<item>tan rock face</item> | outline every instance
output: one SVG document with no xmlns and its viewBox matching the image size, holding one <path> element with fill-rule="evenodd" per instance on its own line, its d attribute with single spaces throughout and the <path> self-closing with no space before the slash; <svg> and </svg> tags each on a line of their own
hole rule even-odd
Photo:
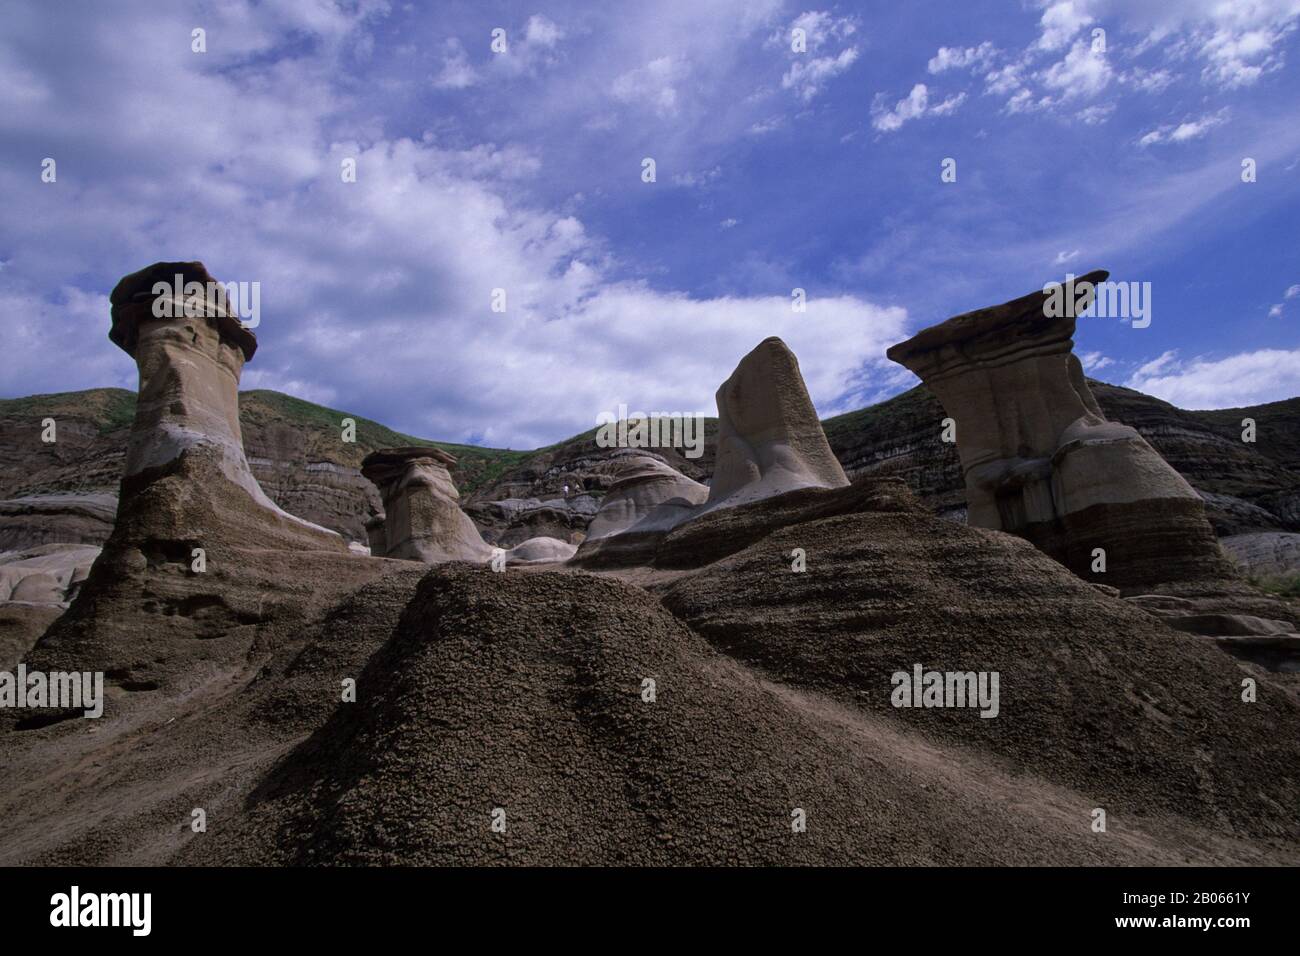
<svg viewBox="0 0 1300 956">
<path fill-rule="evenodd" d="M 716 394 L 719 421 L 716 463 L 707 504 L 708 509 L 742 504 L 807 487 L 838 488 L 850 483 L 830 448 L 803 381 L 795 356 L 779 338 L 770 337 L 745 356 Z"/>
<path fill-rule="evenodd" d="M 371 454 L 362 462 L 362 474 L 379 488 L 385 510 L 382 541 L 383 551 L 375 551 L 379 536 L 372 532 L 371 553 L 388 557 L 435 563 L 460 560 L 485 561 L 491 558 L 494 550 L 485 543 L 471 519 L 461 510 L 459 495 L 447 469 L 456 459 L 437 447 L 412 447 L 382 450 Z"/>
<path fill-rule="evenodd" d="M 1009 302 L 955 317 L 889 349 L 888 356 L 919 375 L 956 423 L 956 441 L 964 472 L 969 524 L 1021 534 L 1086 578 L 1123 587 L 1230 574 L 1215 541 L 1198 494 L 1133 428 L 1106 420 L 1087 385 L 1079 362 L 1072 352 L 1075 318 L 1045 315 L 1045 293 L 1036 292 Z M 1092 573 L 1094 548 L 1106 550 L 1106 573 Z M 1099 283 L 1109 274 L 1099 270 L 1076 281 Z"/>
</svg>

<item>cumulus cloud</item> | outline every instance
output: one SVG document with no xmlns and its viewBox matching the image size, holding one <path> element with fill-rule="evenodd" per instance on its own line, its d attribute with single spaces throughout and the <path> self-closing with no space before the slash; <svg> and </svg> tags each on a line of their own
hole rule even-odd
<svg viewBox="0 0 1300 956">
<path fill-rule="evenodd" d="M 1300 297 L 1300 284 L 1293 284 L 1286 289 L 1283 295 L 1284 302 L 1273 304 L 1268 311 L 1268 318 L 1278 318 L 1282 316 L 1285 310 L 1285 302 Z"/>
<path fill-rule="evenodd" d="M 1115 364 L 1114 360 L 1099 351 L 1091 351 L 1080 355 L 1080 361 L 1085 371 L 1093 373 L 1096 373 Z"/>
<path fill-rule="evenodd" d="M 505 52 L 493 52 L 489 49 L 483 55 L 483 62 L 478 66 L 474 65 L 460 37 L 449 37 L 443 42 L 442 67 L 432 81 L 436 88 L 458 90 L 481 84 L 488 75 L 511 77 L 536 74 L 542 68 L 558 63 L 557 47 L 566 34 L 557 24 L 539 13 L 530 17 L 521 30 L 507 31 Z"/>
<path fill-rule="evenodd" d="M 1233 408 L 1282 400 L 1300 395 L 1300 350 L 1262 349 L 1219 358 L 1198 357 L 1186 362 L 1178 360 L 1175 352 L 1167 352 L 1156 359 L 1141 366 L 1130 378 L 1126 385 L 1185 408 L 1198 409 Z"/>
<path fill-rule="evenodd" d="M 442 68 L 433 81 L 436 87 L 444 89 L 462 89 L 475 85 L 480 79 L 478 72 L 471 64 L 461 41 L 452 36 L 444 41 Z"/>
<path fill-rule="evenodd" d="M 858 33 L 859 21 L 851 16 L 837 16 L 828 11 L 805 11 L 788 24 L 786 28 L 774 32 L 767 38 L 768 47 L 783 47 L 791 49 L 796 31 L 801 31 L 808 52 L 815 53 L 827 47 L 837 45 Z"/>
<path fill-rule="evenodd" d="M 828 11 L 806 11 L 792 21 L 787 28 L 771 33 L 766 46 L 784 48 L 789 62 L 781 80 L 781 88 L 793 91 L 803 102 L 809 102 L 822 92 L 830 80 L 848 70 L 858 60 L 859 48 L 849 40 L 858 33 L 858 21 L 850 16 L 836 16 Z M 803 38 L 804 49 L 796 51 L 794 40 L 797 35 Z"/>
<path fill-rule="evenodd" d="M 1114 104 L 1106 104 L 1102 105 L 1092 105 L 1081 110 L 1076 114 L 1078 119 L 1086 125 L 1099 125 L 1106 122 L 1114 111 Z"/>
<path fill-rule="evenodd" d="M 642 66 L 626 72 L 615 79 L 612 89 L 613 96 L 623 103 L 640 105 L 648 108 L 662 116 L 671 116 L 678 111 L 679 103 L 677 86 L 688 76 L 689 68 L 684 60 L 671 56 L 662 56 L 654 59 Z"/>
</svg>

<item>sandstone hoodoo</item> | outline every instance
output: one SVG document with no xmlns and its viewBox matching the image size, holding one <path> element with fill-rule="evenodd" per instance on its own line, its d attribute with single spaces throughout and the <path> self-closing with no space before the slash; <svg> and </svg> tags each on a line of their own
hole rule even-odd
<svg viewBox="0 0 1300 956">
<path fill-rule="evenodd" d="M 383 550 L 375 550 L 379 540 L 378 529 L 372 530 L 371 549 L 375 555 L 434 563 L 458 560 L 487 561 L 494 551 L 485 543 L 471 519 L 461 510 L 458 492 L 447 469 L 456 462 L 454 457 L 434 446 L 381 449 L 366 457 L 362 464 L 362 474 L 379 488 L 385 509 L 382 531 Z"/>
<path fill-rule="evenodd" d="M 499 551 L 485 542 L 471 518 L 460 508 L 460 497 L 447 468 L 457 462 L 454 456 L 432 445 L 378 450 L 362 461 L 362 474 L 379 488 L 385 509 L 382 523 L 374 518 L 367 525 L 372 555 L 431 563 L 454 561 L 487 562 Z M 577 546 L 551 537 L 533 537 L 502 553 L 509 564 L 562 561 L 573 556 Z"/>
<path fill-rule="evenodd" d="M 110 713 L 130 696 L 130 688 L 184 684 L 212 662 L 246 659 L 258 625 L 275 617 L 292 618 L 314 602 L 372 573 L 366 560 L 350 555 L 342 536 L 286 513 L 266 497 L 251 473 L 243 451 L 238 413 L 238 384 L 243 365 L 256 349 L 254 334 L 226 312 L 220 296 L 209 292 L 155 309 L 154 283 L 170 284 L 177 273 L 209 290 L 217 286 L 201 263 L 159 263 L 123 279 L 113 291 L 111 339 L 137 360 L 140 392 L 129 437 L 114 527 L 69 610 L 50 627 L 26 658 L 32 668 L 103 670 L 108 677 Z"/>
<path fill-rule="evenodd" d="M 1205 516 L 1203 501 L 1186 481 L 1155 452 L 1135 429 L 1106 420 L 1090 391 L 1073 348 L 1074 315 L 1051 316 L 1045 306 L 1049 294 L 1039 291 L 1002 304 L 959 315 L 888 349 L 888 356 L 920 376 L 956 424 L 956 442 L 964 473 L 969 524 L 1020 534 L 1085 578 L 1127 588 L 1232 575 Z M 1077 284 L 1103 282 L 1109 274 L 1101 270 L 1082 277 Z M 1093 572 L 1103 555 L 1105 574 Z"/>
<path fill-rule="evenodd" d="M 175 471 L 184 459 L 202 459 L 213 470 L 212 480 L 223 480 L 248 496 L 232 519 L 242 522 L 256 521 L 259 535 L 271 535 L 284 545 L 308 548 L 343 549 L 340 535 L 284 512 L 264 494 L 250 470 L 243 447 L 238 410 L 238 386 L 243 365 L 258 347 L 253 332 L 227 311 L 221 287 L 200 262 L 160 262 L 123 278 L 111 292 L 112 322 L 109 337 L 135 359 L 139 370 L 139 389 L 122 482 L 119 513 L 131 497 L 156 480 Z M 170 292 L 158 297 L 153 291 L 157 282 L 171 285 L 176 275 L 202 286 L 206 294 L 176 301 Z M 162 300 L 167 300 L 165 310 L 155 307 Z"/>
<path fill-rule="evenodd" d="M 780 338 L 770 336 L 744 357 L 716 394 L 719 421 L 716 463 L 706 508 L 736 506 L 807 487 L 840 488 L 850 483 L 831 450 L 804 383 L 795 356 Z"/>
</svg>

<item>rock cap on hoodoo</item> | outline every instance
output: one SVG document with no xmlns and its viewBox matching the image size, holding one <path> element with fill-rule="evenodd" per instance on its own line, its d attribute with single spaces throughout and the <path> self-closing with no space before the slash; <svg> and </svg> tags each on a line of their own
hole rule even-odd
<svg viewBox="0 0 1300 956">
<path fill-rule="evenodd" d="M 436 464 L 446 467 L 456 464 L 456 458 L 440 448 L 433 446 L 407 446 L 395 448 L 381 449 L 366 455 L 361 464 L 361 471 L 364 477 L 380 486 L 400 476 L 409 462 L 419 459 L 430 459 Z"/>
<path fill-rule="evenodd" d="M 1038 351 L 1069 351 L 1076 318 L 1071 314 L 1053 317 L 1046 314 L 1044 307 L 1050 293 L 1038 290 L 1006 302 L 957 315 L 941 323 L 924 329 L 908 340 L 893 345 L 886 352 L 887 357 L 919 374 L 925 368 L 931 375 L 948 360 L 957 359 L 963 362 L 993 358 L 1028 347 Z M 1073 280 L 1075 288 L 1085 283 L 1097 284 L 1106 280 L 1110 273 L 1105 270 L 1096 270 Z"/>
<path fill-rule="evenodd" d="M 222 338 L 242 350 L 246 362 L 251 359 L 257 348 L 256 335 L 229 311 L 224 288 L 208 271 L 201 261 L 186 262 L 157 262 L 121 279 L 110 294 L 112 324 L 109 333 L 110 340 L 134 357 L 140 321 L 153 319 L 152 306 L 156 298 L 154 287 L 159 281 L 171 285 L 178 274 L 183 285 L 196 281 L 214 290 L 215 298 L 207 298 L 207 318 L 215 324 Z"/>
</svg>

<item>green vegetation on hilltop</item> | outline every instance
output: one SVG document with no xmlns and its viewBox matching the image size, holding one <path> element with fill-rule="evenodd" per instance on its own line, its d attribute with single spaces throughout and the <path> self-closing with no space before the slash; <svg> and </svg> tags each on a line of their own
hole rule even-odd
<svg viewBox="0 0 1300 956">
<path fill-rule="evenodd" d="M 0 399 L 0 418 L 20 419 L 25 417 L 40 418 L 51 417 L 89 420 L 95 422 L 101 435 L 119 428 L 129 426 L 135 415 L 136 394 L 130 390 L 115 388 L 99 388 L 70 392 L 39 394 L 9 399 Z"/>
</svg>

